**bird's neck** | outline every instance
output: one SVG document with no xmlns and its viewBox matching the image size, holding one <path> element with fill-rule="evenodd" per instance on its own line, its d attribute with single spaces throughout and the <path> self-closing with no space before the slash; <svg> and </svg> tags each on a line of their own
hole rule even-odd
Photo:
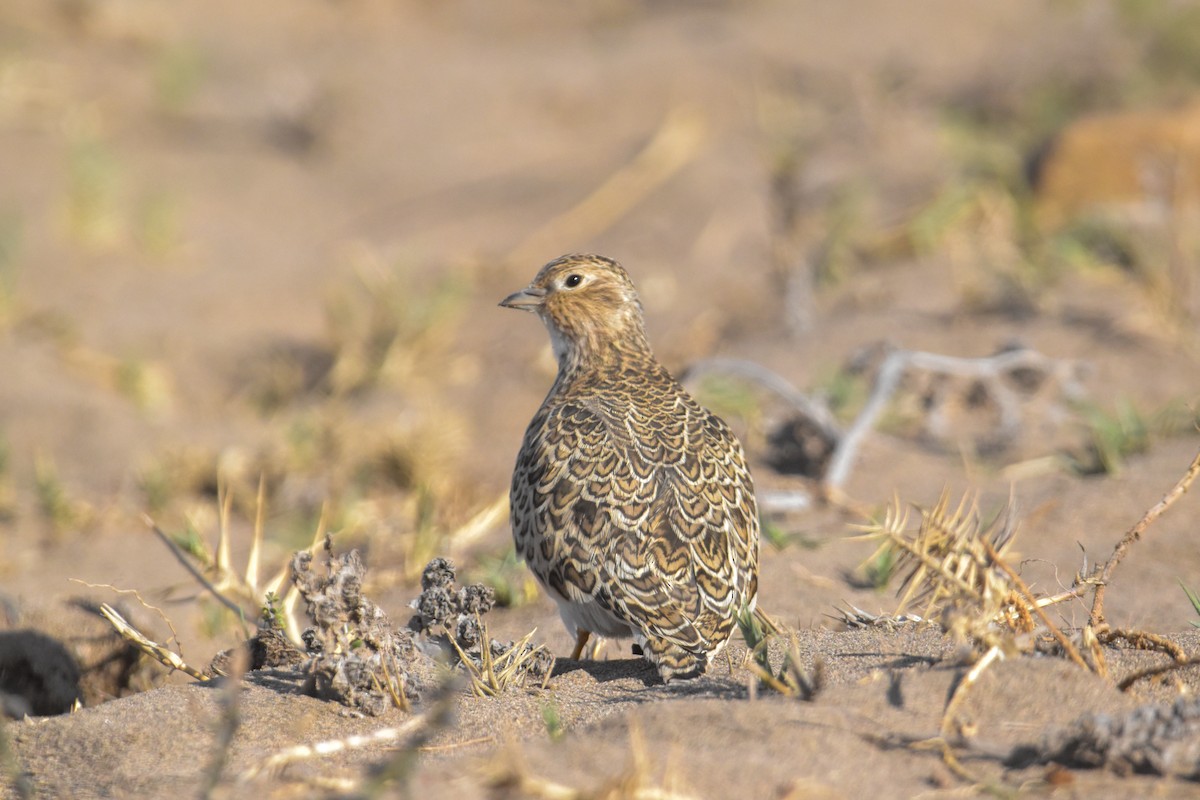
<svg viewBox="0 0 1200 800">
<path fill-rule="evenodd" d="M 580 382 L 605 381 L 618 379 L 635 380 L 655 377 L 662 370 L 654 356 L 644 332 L 639 326 L 606 332 L 590 331 L 584 337 L 569 337 L 555 330 L 551 331 L 552 344 L 558 364 L 558 373 L 555 388 L 561 390 Z"/>
</svg>

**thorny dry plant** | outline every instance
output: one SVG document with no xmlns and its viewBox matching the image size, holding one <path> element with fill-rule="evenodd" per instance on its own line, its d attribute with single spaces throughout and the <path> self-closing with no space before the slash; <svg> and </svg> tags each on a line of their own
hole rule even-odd
<svg viewBox="0 0 1200 800">
<path fill-rule="evenodd" d="M 897 554 L 897 566 L 904 571 L 898 615 L 909 602 L 923 603 L 926 619 L 936 622 L 947 632 L 983 651 L 981 656 L 956 685 L 944 709 L 940 734 L 935 741 L 947 765 L 959 776 L 976 783 L 978 779 L 957 760 L 950 743 L 961 738 L 956 716 L 968 691 L 991 664 L 1051 636 L 1064 654 L 1083 668 L 1107 676 L 1101 645 L 1122 639 L 1138 648 L 1164 651 L 1174 659 L 1169 665 L 1128 675 L 1118 686 L 1124 691 L 1138 679 L 1198 662 L 1166 638 L 1141 631 L 1110 628 L 1103 616 L 1104 591 L 1114 571 L 1133 543 L 1140 540 L 1153 522 L 1185 493 L 1200 472 L 1200 453 L 1196 455 L 1182 477 L 1120 540 L 1108 560 L 1076 576 L 1073 587 L 1054 596 L 1036 598 L 1009 562 L 1016 527 L 1010 503 L 987 527 L 982 523 L 975 498 L 965 497 L 953 511 L 945 491 L 933 509 L 921 509 L 921 523 L 914 529 L 908 524 L 909 514 L 896 501 L 882 520 L 863 527 L 867 538 L 882 540 L 874 557 L 889 549 Z M 1091 658 L 1085 661 L 1076 645 L 1046 615 L 1044 607 L 1085 595 L 1090 589 L 1094 595 L 1089 622 L 1078 636 Z"/>
<path fill-rule="evenodd" d="M 966 495 L 953 510 L 946 490 L 931 509 L 920 509 L 920 523 L 914 529 L 909 522 L 911 513 L 896 500 L 888 508 L 883 519 L 861 527 L 865 538 L 880 540 L 879 546 L 868 562 L 891 553 L 898 572 L 904 575 L 900 587 L 901 597 L 895 613 L 899 616 L 910 602 L 922 604 L 924 620 L 934 622 L 953 637 L 985 651 L 959 682 L 944 708 L 938 741 L 946 765 L 965 780 L 976 779 L 960 765 L 948 742 L 955 740 L 957 713 L 968 690 L 993 662 L 1019 650 L 1018 637 L 1025 639 L 1034 630 L 1032 600 L 1017 590 L 1014 571 L 1000 567 L 1013 542 L 1016 530 L 1010 503 L 988 526 L 983 524 L 975 496 Z"/>
<path fill-rule="evenodd" d="M 997 565 L 1007 557 L 1015 538 L 1016 526 L 1009 504 L 988 526 L 982 523 L 976 496 L 966 495 L 952 508 L 949 493 L 944 491 L 933 508 L 919 509 L 920 523 L 914 529 L 910 522 L 910 508 L 903 507 L 898 498 L 888 508 L 882 520 L 862 526 L 866 538 L 882 540 L 869 562 L 891 554 L 898 574 L 903 574 L 896 614 L 900 615 L 912 604 L 920 606 L 921 617 L 936 622 L 955 637 L 989 647 L 1007 638 L 1006 649 L 1011 649 L 1014 635 L 1028 633 L 1034 629 L 1032 609 L 1016 588 L 1008 572 Z"/>
<path fill-rule="evenodd" d="M 264 584 L 259 582 L 259 568 L 264 538 L 265 502 L 265 478 L 259 478 L 253 536 L 244 572 L 240 574 L 233 568 L 231 555 L 232 543 L 230 520 L 233 496 L 221 480 L 218 488 L 219 522 L 215 553 L 205 551 L 197 555 L 186 552 L 148 516 L 143 517 L 146 523 L 192 577 L 218 601 L 242 621 L 255 618 L 266 597 L 276 596 L 290 577 L 291 559 L 280 565 L 271 579 Z M 297 586 L 291 585 L 283 596 L 277 611 L 285 634 L 296 644 L 300 644 L 294 610 L 300 596 Z M 312 541 L 304 552 L 313 553 L 326 536 L 326 517 L 323 511 Z"/>
<path fill-rule="evenodd" d="M 865 531 L 864 538 L 882 540 L 869 562 L 886 553 L 894 554 L 897 570 L 904 574 L 897 616 L 911 603 L 922 604 L 924 619 L 935 623 L 957 640 L 971 643 L 981 651 L 997 650 L 1001 655 L 1027 651 L 1050 637 L 1075 664 L 1088 668 L 1075 645 L 1047 615 L 1044 608 L 1078 596 L 1077 590 L 1037 598 L 1010 563 L 1017 525 L 1011 499 L 990 523 L 984 526 L 975 496 L 965 495 L 952 510 L 948 492 L 944 492 L 931 509 L 920 509 L 921 522 L 914 530 L 909 524 L 909 510 L 902 507 L 898 499 L 888 508 L 883 520 L 859 527 Z"/>
</svg>

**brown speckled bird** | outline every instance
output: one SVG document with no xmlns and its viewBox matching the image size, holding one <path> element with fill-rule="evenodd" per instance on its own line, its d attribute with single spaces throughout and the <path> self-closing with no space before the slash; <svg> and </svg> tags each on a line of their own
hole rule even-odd
<svg viewBox="0 0 1200 800">
<path fill-rule="evenodd" d="M 555 383 L 527 429 L 515 468 L 509 497 L 516 550 L 557 603 L 565 625 L 578 638 L 573 658 L 579 658 L 590 632 L 607 637 L 632 637 L 663 679 L 698 676 L 726 642 L 741 608 L 753 609 L 756 600 L 759 523 L 753 485 L 741 445 L 724 421 L 697 403 L 655 358 L 645 335 L 641 302 L 626 271 L 615 261 L 596 255 L 567 255 L 544 266 L 528 287 L 505 298 L 500 305 L 537 313 L 548 329 L 559 368 Z"/>
</svg>

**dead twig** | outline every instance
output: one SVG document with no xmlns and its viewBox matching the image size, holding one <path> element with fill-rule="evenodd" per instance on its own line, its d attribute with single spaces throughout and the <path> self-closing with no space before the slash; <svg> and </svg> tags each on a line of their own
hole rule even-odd
<svg viewBox="0 0 1200 800">
<path fill-rule="evenodd" d="M 390 785 L 399 785 L 401 797 L 409 795 L 406 785 L 418 762 L 419 755 L 436 733 L 447 728 L 451 724 L 456 695 L 457 681 L 451 679 L 444 683 L 436 700 L 425 714 L 426 723 L 418 729 L 414 736 L 389 759 L 372 772 L 364 781 L 359 791 L 359 795 L 369 800 L 381 796 Z"/>
<path fill-rule="evenodd" d="M 1122 691 L 1127 691 L 1135 683 L 1144 679 L 1154 677 L 1189 667 L 1200 665 L 1200 659 L 1187 659 L 1154 666 L 1135 671 L 1118 682 L 1117 688 Z"/>
<path fill-rule="evenodd" d="M 1189 467 L 1173 488 L 1166 493 L 1161 500 L 1149 509 L 1143 516 L 1122 538 L 1115 547 L 1111 556 L 1096 572 L 1094 577 L 1095 589 L 1091 611 L 1089 617 L 1089 626 L 1098 631 L 1106 625 L 1103 609 L 1106 588 L 1116 568 L 1123 559 L 1131 545 L 1140 540 L 1149 526 L 1185 493 L 1200 472 L 1200 452 L 1197 452 Z"/>
<path fill-rule="evenodd" d="M 245 613 L 241 606 L 227 597 L 195 566 L 187 555 L 157 524 L 149 515 L 143 515 L 143 520 L 166 546 L 188 573 L 204 588 L 212 594 L 214 598 L 228 609 L 242 622 L 245 638 L 249 638 L 249 633 L 244 629 Z M 220 554 L 218 554 L 218 563 L 220 563 Z"/>
<path fill-rule="evenodd" d="M 1015 393 L 999 379 L 1017 369 L 1032 369 L 1056 376 L 1069 396 L 1082 394 L 1072 374 L 1075 367 L 1074 363 L 1057 360 L 1029 348 L 1019 347 L 985 357 L 973 358 L 954 357 L 929 352 L 893 349 L 884 359 L 878 370 L 866 404 L 838 442 L 823 477 L 823 485 L 839 490 L 848 478 L 860 444 L 896 390 L 904 373 L 911 368 L 939 374 L 973 378 L 986 381 L 999 410 L 1001 432 L 1011 433 L 1019 426 L 1018 401 Z"/>
<path fill-rule="evenodd" d="M 993 645 L 971 668 L 958 683 L 945 708 L 941 722 L 940 735 L 943 740 L 948 742 L 953 738 L 959 738 L 958 733 L 952 730 L 957 712 L 962 704 L 967 693 L 975 684 L 987 668 L 996 661 L 1005 659 L 1003 649 L 998 645 Z"/>
<path fill-rule="evenodd" d="M 172 622 L 163 610 L 145 601 L 137 589 L 121 589 L 109 584 L 93 584 L 77 579 L 71 578 L 72 582 L 91 588 L 107 589 L 121 595 L 132 594 L 141 606 L 146 609 L 154 612 L 159 616 L 172 634 L 167 640 L 168 644 L 174 642 L 180 657 L 183 659 L 182 644 Z"/>
<path fill-rule="evenodd" d="M 1042 605 L 1034 598 L 1031 590 L 1023 580 L 1000 555 L 991 543 L 985 539 L 982 544 L 994 564 L 1006 574 L 1028 609 L 1034 613 L 1067 654 L 1070 659 L 1087 671 L 1089 666 L 1069 639 L 1050 619 L 1043 609 Z"/>
<path fill-rule="evenodd" d="M 355 735 L 339 739 L 322 741 L 309 745 L 298 745 L 283 749 L 262 760 L 242 771 L 237 778 L 239 783 L 249 782 L 265 774 L 273 774 L 293 763 L 320 758 L 353 749 L 357 749 L 383 743 L 393 742 L 420 731 L 430 722 L 430 711 L 407 720 L 399 726 L 379 729 L 364 735 Z"/>
<path fill-rule="evenodd" d="M 950 770 L 960 778 L 975 784 L 983 784 L 982 780 L 964 766 L 954 753 L 951 741 L 959 741 L 963 738 L 960 730 L 956 730 L 957 713 L 970 689 L 977 683 L 984 671 L 996 661 L 1005 659 L 1003 649 L 997 645 L 993 645 L 959 681 L 946 705 L 940 727 L 940 734 L 935 741 L 938 745 L 944 762 Z"/>
<path fill-rule="evenodd" d="M 681 380 L 688 382 L 703 374 L 720 373 L 735 375 L 756 383 L 776 395 L 804 418 L 815 426 L 826 439 L 836 442 L 844 436 L 841 427 L 831 412 L 822 404 L 810 398 L 777 373 L 753 361 L 729 358 L 711 358 L 694 362 L 682 373 Z"/>
<path fill-rule="evenodd" d="M 1136 649 L 1154 651 L 1166 653 L 1177 663 L 1186 663 L 1190 657 L 1179 645 L 1162 636 L 1144 631 L 1107 628 L 1097 632 L 1097 638 L 1101 644 L 1110 644 L 1119 640 L 1127 642 Z"/>
<path fill-rule="evenodd" d="M 1062 386 L 1064 393 L 1072 398 L 1084 394 L 1075 377 L 1078 364 L 1074 362 L 1055 359 L 1027 347 L 1017 347 L 987 357 L 967 358 L 903 349 L 891 349 L 878 367 L 867 401 L 851 424 L 843 430 L 829 410 L 792 386 L 786 379 L 757 363 L 736 359 L 707 359 L 692 364 L 684 374 L 686 380 L 705 373 L 718 372 L 736 375 L 757 383 L 777 395 L 818 432 L 822 438 L 834 446 L 821 479 L 821 489 L 826 498 L 840 499 L 862 443 L 900 385 L 901 379 L 908 370 L 917 369 L 932 373 L 970 378 L 985 382 L 998 408 L 1000 419 L 998 427 L 1002 434 L 1011 435 L 1020 425 L 1018 395 L 1000 379 L 1018 370 L 1033 370 L 1055 377 Z"/>
<path fill-rule="evenodd" d="M 443 752 L 460 749 L 482 744 L 492 744 L 496 742 L 495 736 L 488 735 L 466 740 L 435 745 L 424 745 L 416 749 L 422 752 Z"/>
</svg>

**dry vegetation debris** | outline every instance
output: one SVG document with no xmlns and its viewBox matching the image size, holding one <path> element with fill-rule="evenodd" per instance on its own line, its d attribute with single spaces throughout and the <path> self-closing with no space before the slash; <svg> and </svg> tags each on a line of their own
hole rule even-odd
<svg viewBox="0 0 1200 800">
<path fill-rule="evenodd" d="M 1200 697 L 1181 697 L 1171 704 L 1150 704 L 1141 706 L 1122 716 L 1092 713 L 1081 716 L 1068 726 L 1047 732 L 1036 746 L 1018 749 L 1009 759 L 1010 766 L 1055 763 L 1070 767 L 1105 768 L 1119 774 L 1142 773 L 1200 781 Z"/>
<path fill-rule="evenodd" d="M 372 715 L 377 715 L 394 706 L 407 709 L 418 696 L 427 679 L 419 670 L 417 649 L 410 630 L 394 628 L 384 611 L 362 593 L 365 568 L 357 550 L 337 556 L 333 553 L 332 538 L 326 537 L 326 568 L 323 572 L 312 569 L 313 555 L 307 551 L 298 552 L 292 560 L 292 581 L 301 593 L 314 624 L 302 634 L 309 660 L 302 669 L 308 676 L 306 688 L 318 697 L 334 700 Z"/>
<path fill-rule="evenodd" d="M 440 557 L 432 560 L 422 573 L 422 592 L 411 604 L 417 611 L 409 625 L 425 636 L 427 642 L 439 648 L 437 658 L 462 664 L 470 677 L 473 694 L 492 697 L 511 685 L 544 687 L 552 674 L 555 659 L 544 646 L 531 644 L 532 631 L 517 642 L 500 642 L 490 637 L 482 616 L 495 606 L 495 590 L 479 583 L 455 588 L 455 568 L 449 560 Z"/>
<path fill-rule="evenodd" d="M 241 647 L 220 652 L 205 671 L 187 665 L 175 652 L 147 638 L 111 609 L 107 617 L 120 634 L 145 653 L 173 670 L 180 670 L 200 680 L 267 669 L 285 685 L 295 685 L 300 692 L 340 703 L 366 715 L 380 715 L 395 707 L 409 712 L 425 691 L 446 684 L 456 667 L 465 672 L 475 695 L 496 695 L 512 687 L 545 687 L 553 670 L 554 658 L 545 647 L 531 643 L 533 631 L 517 641 L 502 642 L 490 637 L 483 616 L 495 606 L 494 590 L 479 583 L 456 587 L 454 563 L 442 557 L 433 558 L 422 573 L 422 592 L 409 604 L 416 612 L 404 626 L 394 625 L 385 612 L 362 592 L 367 570 L 357 550 L 335 554 L 331 534 L 324 537 L 324 569 L 315 568 L 313 551 L 298 551 L 291 560 L 291 579 L 313 623 L 300 634 L 302 649 L 288 639 L 284 618 L 276 607 L 278 599 L 269 594 L 258 629 Z"/>
</svg>

